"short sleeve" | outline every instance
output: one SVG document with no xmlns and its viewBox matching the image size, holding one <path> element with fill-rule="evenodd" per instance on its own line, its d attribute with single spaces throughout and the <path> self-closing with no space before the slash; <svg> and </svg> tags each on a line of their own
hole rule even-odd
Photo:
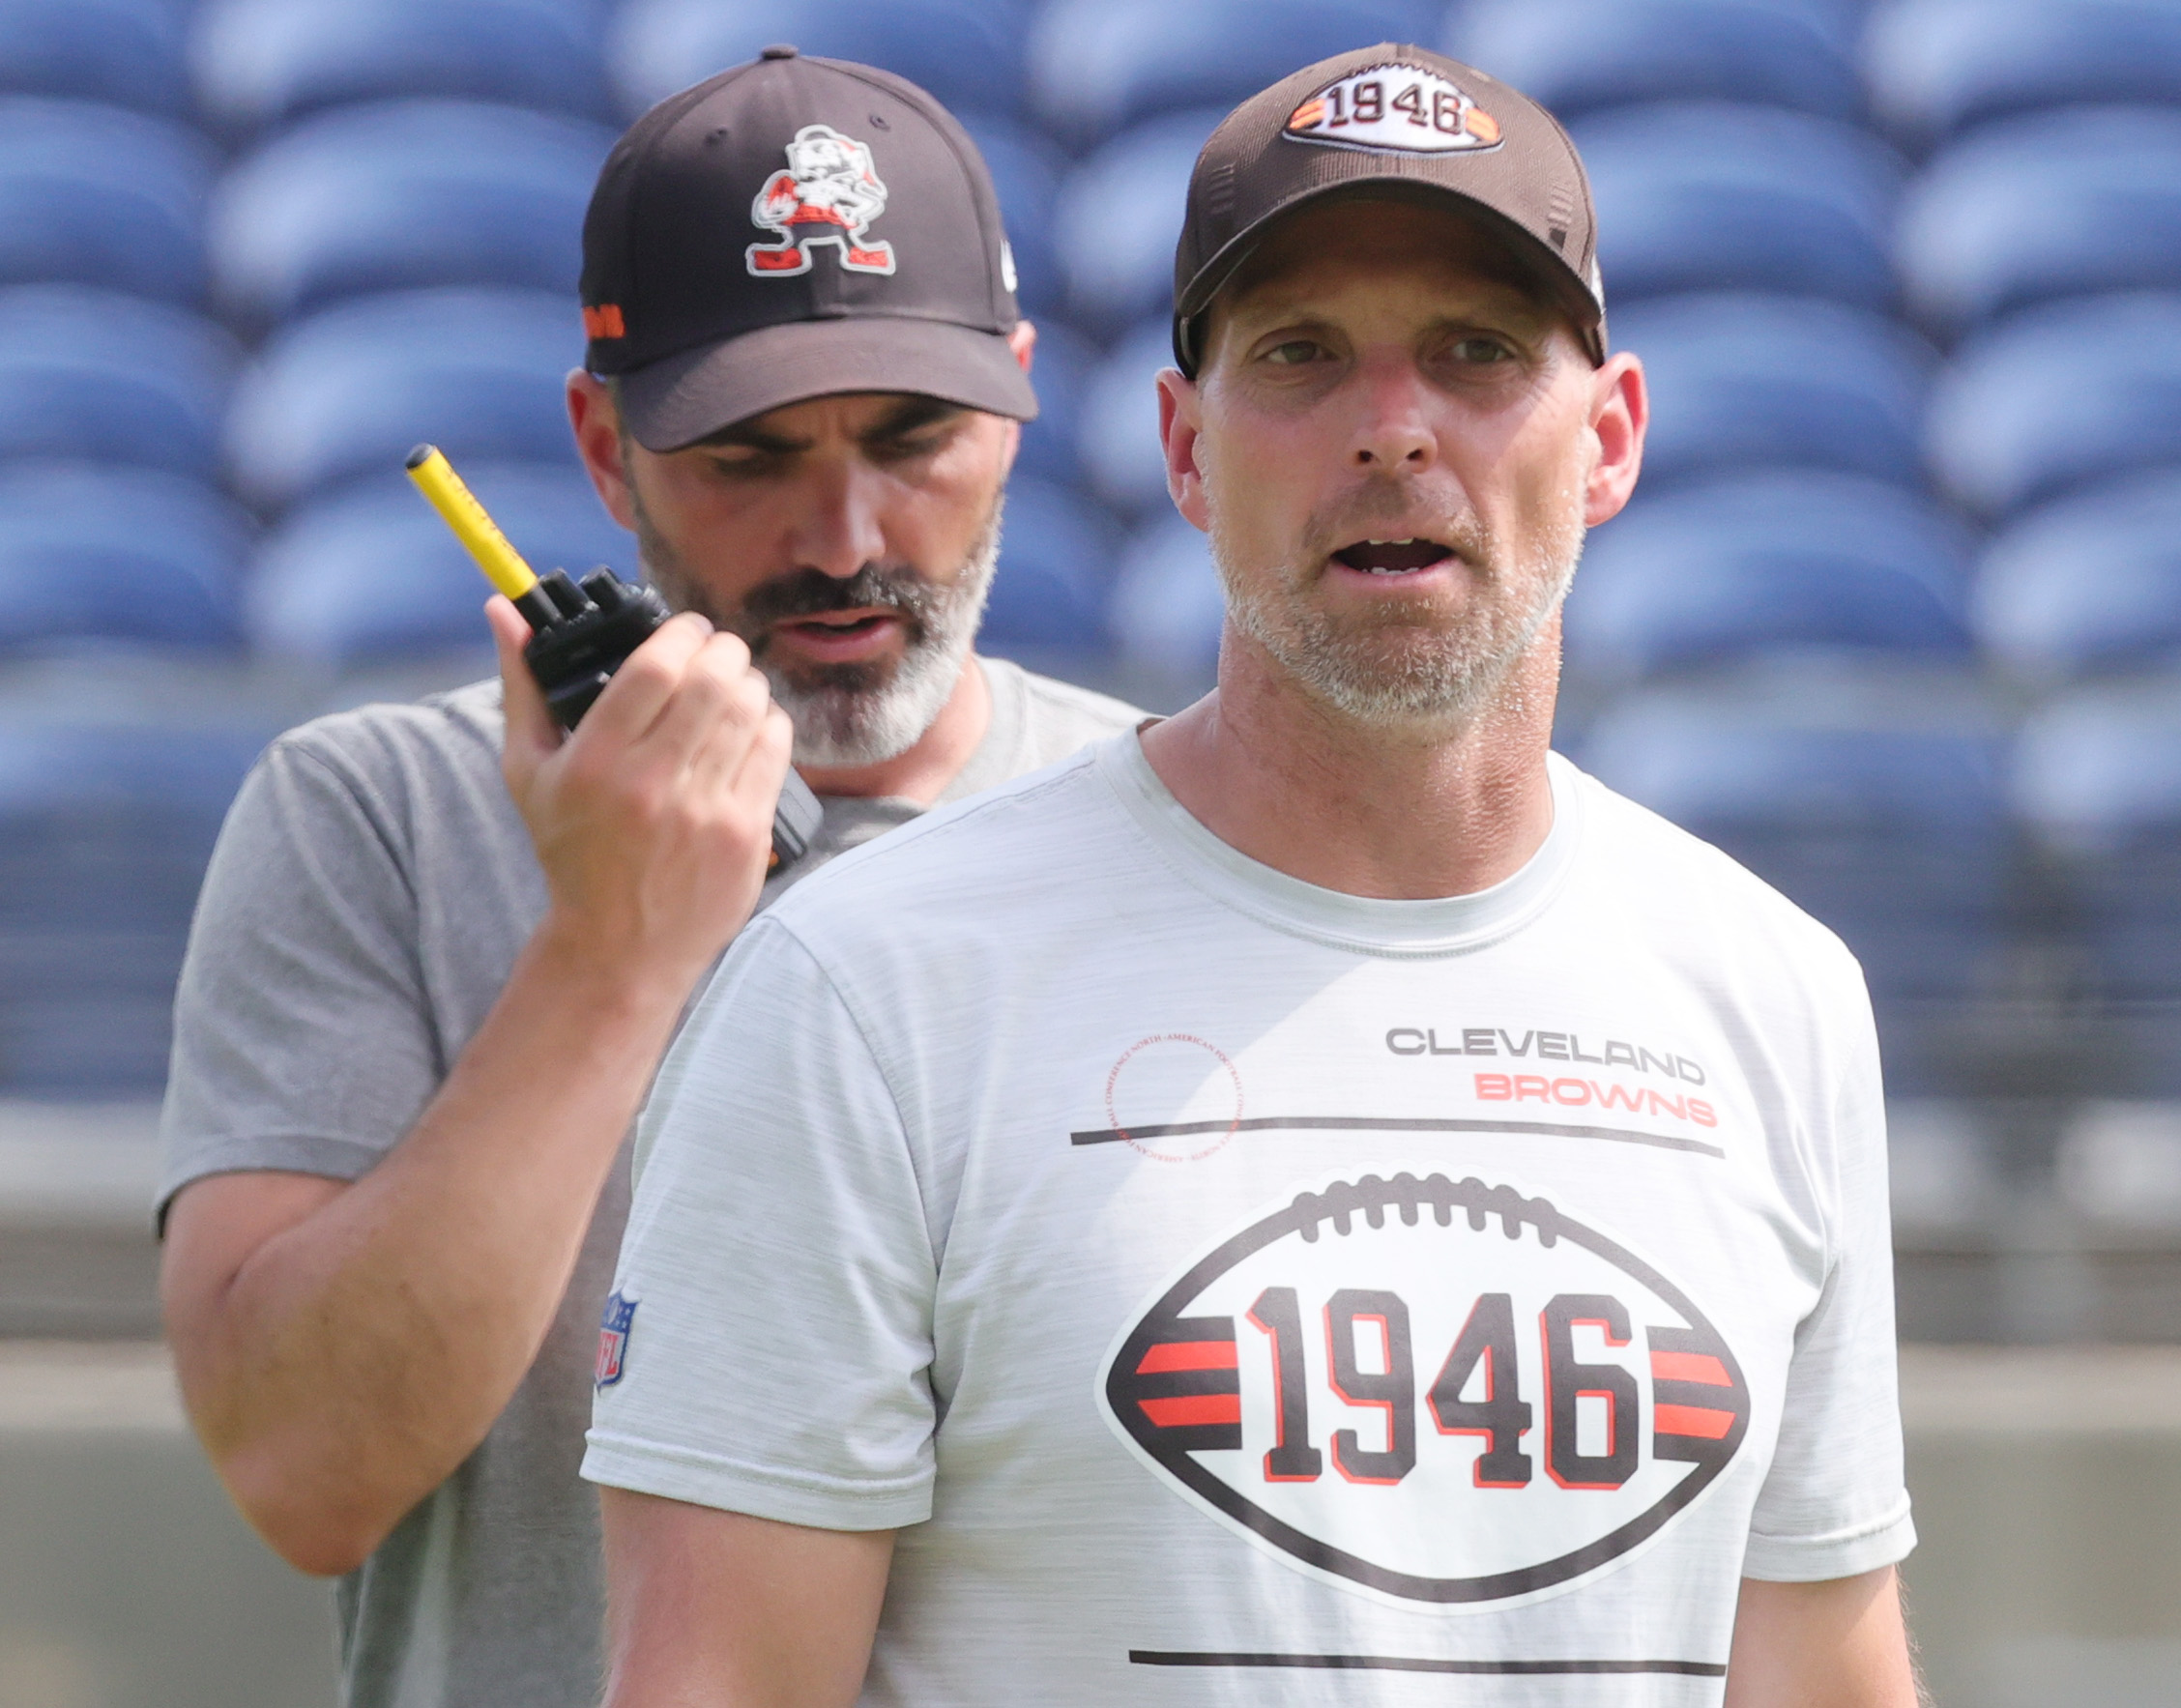
<svg viewBox="0 0 2181 1708">
<path fill-rule="evenodd" d="M 416 955 L 418 910 L 413 885 L 354 779 L 292 736 L 273 745 L 246 781 L 221 830 L 199 900 L 177 994 L 174 1047 L 161 1125 L 165 1155 L 160 1208 L 186 1184 L 208 1173 L 282 1169 L 351 1180 L 368 1171 L 414 1123 L 443 1075 Z"/>
<path fill-rule="evenodd" d="M 1857 990 L 1855 1043 L 1827 1121 L 1832 1265 L 1816 1311 L 1800 1325 L 1790 1364 L 1776 1452 L 1753 1515 L 1744 1570 L 1748 1577 L 1778 1581 L 1813 1581 L 1856 1576 L 1900 1561 L 1913 1549 L 1915 1538 L 1904 1478 L 1884 1118 L 1877 1049 L 1866 1000 Z"/>
<path fill-rule="evenodd" d="M 938 1270 L 917 1172 L 893 1095 L 862 1031 L 819 964 L 789 929 L 763 915 L 736 942 L 667 1059 L 638 1130 L 638 1179 L 607 1323 L 625 1338 L 605 1346 L 584 1476 L 611 1486 L 807 1526 L 844 1530 L 890 1529 L 928 1519 L 935 1469 L 932 1316 Z"/>
</svg>

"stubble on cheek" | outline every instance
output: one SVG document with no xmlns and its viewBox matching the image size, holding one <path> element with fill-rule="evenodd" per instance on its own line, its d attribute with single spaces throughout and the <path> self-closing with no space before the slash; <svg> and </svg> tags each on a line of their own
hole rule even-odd
<svg viewBox="0 0 2181 1708">
<path fill-rule="evenodd" d="M 1373 724 L 1463 718 L 1481 710 L 1549 626 L 1571 580 L 1584 536 L 1577 498 L 1564 489 L 1539 501 L 1525 550 L 1513 548 L 1454 490 L 1419 504 L 1420 492 L 1386 482 L 1360 488 L 1315 509 L 1286 550 L 1268 549 L 1262 536 L 1263 513 L 1243 509 L 1258 528 L 1239 528 L 1223 480 L 1205 483 L 1213 556 L 1226 588 L 1230 620 L 1307 689 L 1348 714 Z M 1392 529 L 1449 545 L 1462 572 L 1437 593 L 1337 604 L 1324 584 L 1332 550 Z"/>
</svg>

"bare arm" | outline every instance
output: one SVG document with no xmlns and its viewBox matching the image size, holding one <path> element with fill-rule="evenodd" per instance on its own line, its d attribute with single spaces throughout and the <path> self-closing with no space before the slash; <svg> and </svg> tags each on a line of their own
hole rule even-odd
<svg viewBox="0 0 2181 1708">
<path fill-rule="evenodd" d="M 1730 1664 L 1725 1708 L 1918 1708 L 1921 1698 L 1914 1675 L 1895 1569 L 1889 1567 L 1853 1578 L 1813 1582 L 1742 1581 Z"/>
<path fill-rule="evenodd" d="M 494 1007 L 418 1122 L 376 1169 L 352 1184 L 273 1172 L 206 1177 L 182 1192 L 171 1211 L 160 1285 L 190 1419 L 237 1503 L 276 1549 L 303 1571 L 349 1571 L 481 1440 L 536 1356 L 569 1279 L 603 1180 L 694 983 L 755 907 L 792 734 L 739 641 L 679 617 L 630 658 L 573 737 L 563 742 L 518 653 L 527 629 L 510 605 L 493 601 L 508 705 L 507 776 L 545 869 L 550 906 Z"/>
<path fill-rule="evenodd" d="M 609 1605 L 607 1708 L 850 1708 L 864 1680 L 892 1554 L 893 1532 L 837 1532 L 785 1524 L 608 1488 L 601 1491 Z"/>
</svg>

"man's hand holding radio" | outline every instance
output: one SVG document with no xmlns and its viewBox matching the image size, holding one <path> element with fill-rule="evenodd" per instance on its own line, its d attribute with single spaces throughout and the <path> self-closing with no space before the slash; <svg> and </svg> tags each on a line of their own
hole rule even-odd
<svg viewBox="0 0 2181 1708">
<path fill-rule="evenodd" d="M 794 732 L 742 641 L 690 612 L 674 617 L 629 656 L 573 734 L 561 731 L 522 656 L 530 627 L 509 602 L 496 597 L 487 610 L 499 650 L 507 717 L 504 769 L 513 799 L 529 826 L 552 898 L 540 935 L 593 977 L 603 971 L 658 979 L 678 990 L 677 1004 L 753 912 L 770 861 L 774 810 L 788 768 Z"/>
</svg>

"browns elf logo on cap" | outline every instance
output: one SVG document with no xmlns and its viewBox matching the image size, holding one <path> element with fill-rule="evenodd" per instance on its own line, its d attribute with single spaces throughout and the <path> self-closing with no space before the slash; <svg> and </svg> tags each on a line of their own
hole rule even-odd
<svg viewBox="0 0 2181 1708">
<path fill-rule="evenodd" d="M 751 222 L 781 236 L 777 245 L 753 244 L 746 249 L 746 265 L 752 276 L 780 276 L 806 274 L 812 265 L 811 248 L 821 243 L 836 246 L 841 267 L 859 273 L 892 275 L 896 257 L 889 242 L 866 242 L 867 227 L 885 212 L 888 191 L 877 175 L 870 146 L 820 123 L 802 127 L 786 146 L 787 169 L 771 175 L 752 203 Z"/>
<path fill-rule="evenodd" d="M 640 446 L 663 453 L 688 447 L 727 426 L 815 396 L 899 391 L 1027 421 L 1038 408 L 1013 336 L 1020 318 L 1002 212 L 981 154 L 958 121 L 925 91 L 880 68 L 804 55 L 782 43 L 653 106 L 616 144 L 600 172 L 585 220 L 580 298 L 586 308 L 588 371 L 614 380 L 620 419 Z"/>
<path fill-rule="evenodd" d="M 1502 139 L 1499 124 L 1448 78 L 1429 69 L 1397 63 L 1372 66 L 1352 72 L 1319 90 L 1295 108 L 1285 126 L 1285 134 L 1298 141 L 1374 150 L 1436 153 L 1496 149 Z"/>
</svg>

